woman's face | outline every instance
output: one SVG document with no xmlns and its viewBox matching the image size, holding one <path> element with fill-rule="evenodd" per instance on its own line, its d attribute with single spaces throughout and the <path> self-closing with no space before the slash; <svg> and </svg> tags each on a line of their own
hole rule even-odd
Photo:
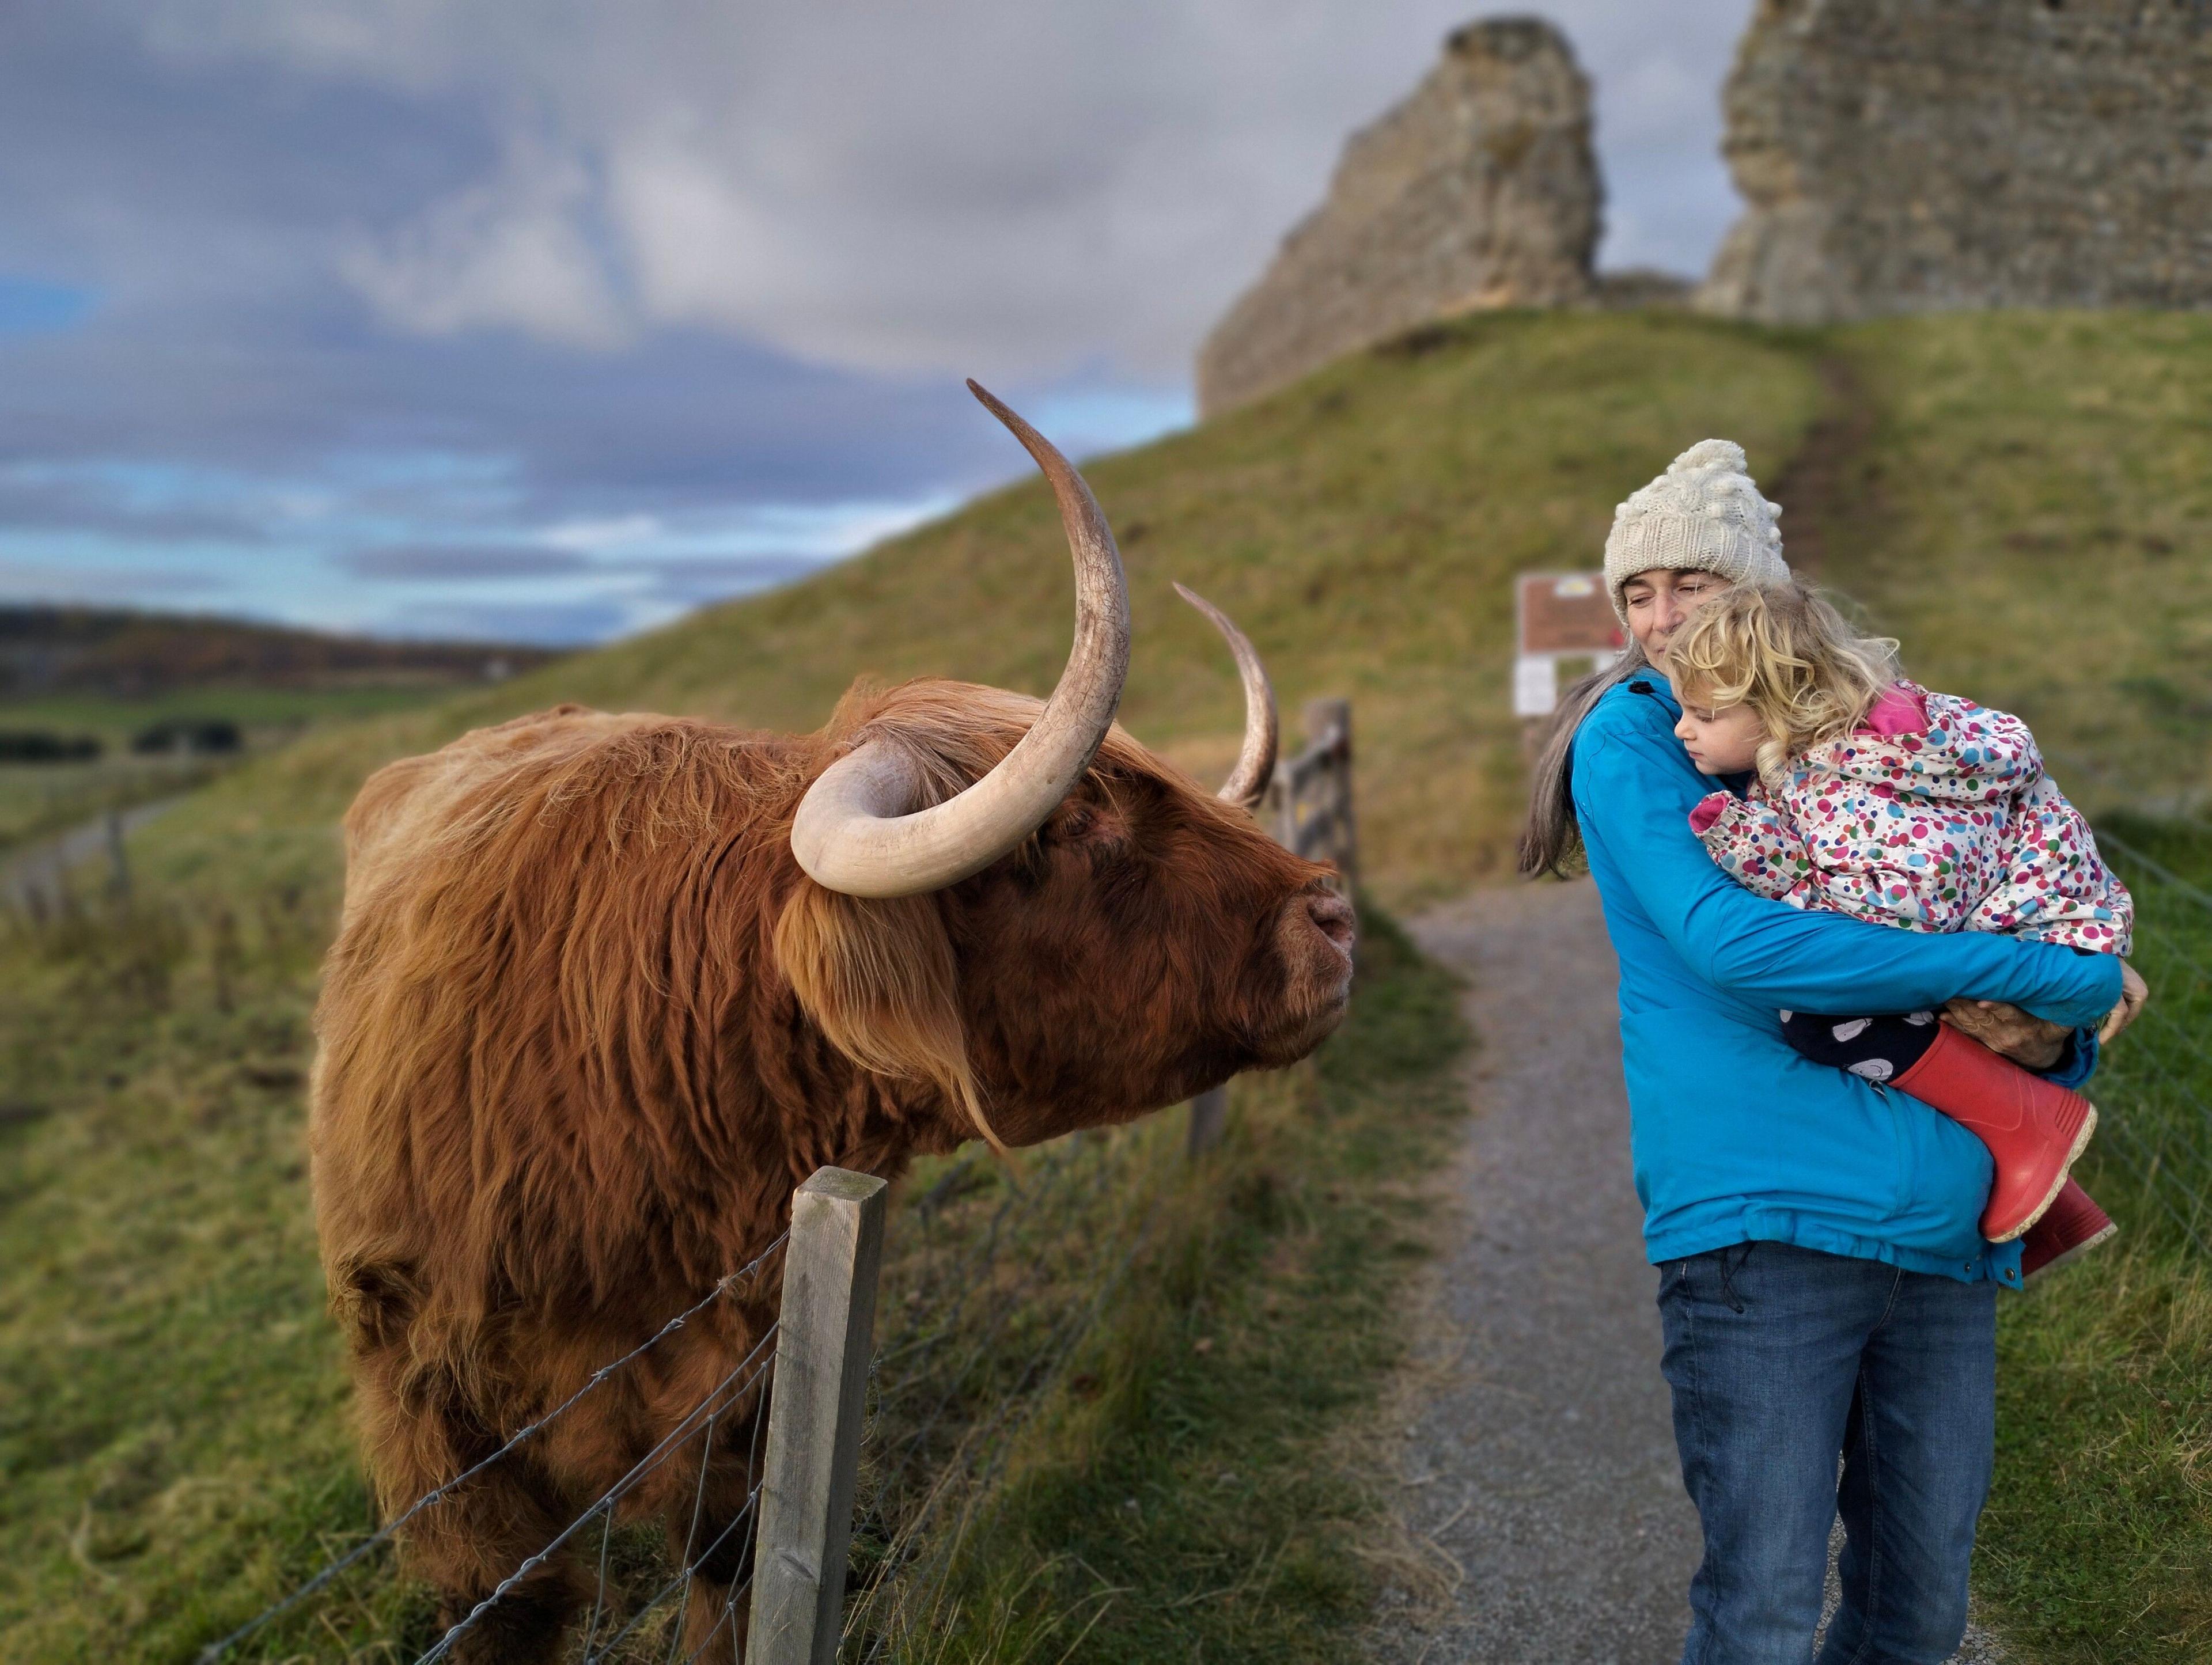
<svg viewBox="0 0 2212 1665">
<path fill-rule="evenodd" d="M 1668 671 L 1667 649 L 1670 639 L 1696 608 L 1729 587 L 1717 575 L 1704 571 L 1656 568 L 1634 575 L 1624 585 L 1622 592 L 1629 630 L 1653 666 L 1662 673 Z"/>
</svg>

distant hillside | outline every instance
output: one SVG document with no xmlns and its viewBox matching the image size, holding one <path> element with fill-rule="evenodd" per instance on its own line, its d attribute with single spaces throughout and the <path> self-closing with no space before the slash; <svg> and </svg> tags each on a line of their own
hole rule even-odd
<svg viewBox="0 0 2212 1665">
<path fill-rule="evenodd" d="M 1395 901 L 1443 894 L 1504 870 L 1523 798 L 1522 736 L 1507 706 L 1513 573 L 1597 565 L 1613 506 L 1690 442 L 1716 434 L 1742 441 L 1757 476 L 1785 502 L 1784 540 L 1905 641 L 1907 665 L 1929 682 L 2022 711 L 2036 726 L 2067 785 L 2097 800 L 2201 805 L 2212 776 L 2212 439 L 2200 392 L 2212 370 L 2212 319 L 2191 315 L 1989 313 L 1904 319 L 1813 334 L 1656 313 L 1488 313 L 1349 357 L 1265 401 L 1085 470 L 1121 538 L 1130 572 L 1136 641 L 1123 723 L 1201 773 L 1226 765 L 1238 730 L 1236 682 L 1217 640 L 1169 589 L 1180 578 L 1231 611 L 1266 654 L 1288 714 L 1317 694 L 1355 701 L 1364 846 L 1370 879 Z M 204 815 L 307 836 L 318 866 L 331 860 L 325 829 L 375 763 L 556 699 L 691 713 L 783 729 L 817 726 L 854 677 L 943 674 L 1042 692 L 1067 651 L 1068 565 L 1047 492 L 1031 479 L 788 589 L 704 611 L 673 626 L 429 708 L 313 736 L 216 791 Z"/>
<path fill-rule="evenodd" d="M 1595 564 L 1613 503 L 1691 441 L 1717 431 L 1739 436 L 1761 467 L 1778 471 L 1817 413 L 1820 385 L 1804 352 L 1769 336 L 1683 316 L 1498 313 L 1423 332 L 1403 346 L 1353 355 L 1290 389 L 1184 434 L 1087 465 L 1085 471 L 1120 536 L 1132 586 L 1134 646 L 1121 721 L 1137 736 L 1207 775 L 1232 759 L 1239 727 L 1237 681 L 1218 638 L 1170 590 L 1181 579 L 1232 612 L 1266 655 L 1291 728 L 1304 699 L 1344 694 L 1355 702 L 1364 851 L 1370 872 L 1391 896 L 1438 893 L 1495 872 L 1520 799 L 1521 732 L 1508 708 L 1511 575 L 1522 569 Z M 795 586 L 702 611 L 676 625 L 433 708 L 308 738 L 210 799 L 203 813 L 263 827 L 295 827 L 321 852 L 327 826 L 376 761 L 440 743 L 459 729 L 569 697 L 605 708 L 680 711 L 789 730 L 817 727 L 854 678 L 945 675 L 1038 692 L 1048 690 L 1067 653 L 1072 601 L 1068 560 L 1048 494 L 1035 477 Z"/>
<path fill-rule="evenodd" d="M 198 689 L 245 687 L 298 689 L 483 683 L 544 665 L 556 656 L 544 649 L 493 644 L 389 641 L 212 617 L 69 606 L 0 605 L 0 701 L 81 693 L 135 700 Z"/>
</svg>

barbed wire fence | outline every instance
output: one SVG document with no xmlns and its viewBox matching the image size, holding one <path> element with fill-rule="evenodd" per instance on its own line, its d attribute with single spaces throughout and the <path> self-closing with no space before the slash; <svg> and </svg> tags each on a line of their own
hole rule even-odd
<svg viewBox="0 0 2212 1665">
<path fill-rule="evenodd" d="M 1348 699 L 1326 698 L 1308 702 L 1302 716 L 1308 743 L 1296 754 L 1278 763 L 1255 813 L 1261 827 L 1293 854 L 1334 865 L 1339 889 L 1349 898 L 1358 882 L 1358 847 L 1352 785 L 1352 706 Z M 1226 1128 L 1227 1091 L 1224 1084 L 1191 1101 L 1188 1127 L 1188 1152 L 1194 1159 L 1219 1142 Z"/>
<path fill-rule="evenodd" d="M 757 1257 L 459 1474 L 424 1495 L 260 1613 L 200 1652 L 199 1665 L 255 1657 L 298 1658 L 298 1639 L 275 1628 L 389 1552 L 416 1525 L 498 1464 L 526 1455 L 531 1444 L 718 1303 L 757 1291 L 781 1270 L 782 1314 L 624 1473 L 425 1649 L 376 1639 L 386 1656 L 429 1665 L 450 1658 L 499 1602 L 580 1545 L 591 1553 L 592 1599 L 562 1656 L 577 1665 L 746 1658 L 763 1662 L 844 1657 L 869 1662 L 896 1659 L 938 1609 L 949 1574 L 1006 1466 L 1146 1245 L 1171 1143 L 1134 1128 L 1070 1136 L 1020 1157 L 1012 1170 L 978 1149 L 949 1159 L 902 1210 L 901 1252 L 880 1273 L 872 1251 L 842 1254 L 809 1284 L 802 1267 L 822 1261 L 819 1222 L 809 1223 L 802 1199 L 825 1191 L 873 1206 L 872 1237 L 881 1241 L 884 1182 L 826 1168 L 803 1186 L 792 1226 Z M 691 1462 L 690 1528 L 680 1555 L 624 1551 L 621 1507 L 661 1468 Z M 709 1463 L 719 1425 L 765 1393 L 769 1413 L 750 1419 L 744 1504 L 703 1540 Z M 682 1616 L 701 1570 L 717 1560 L 741 1568 L 707 1634 L 688 1641 Z M 819 1385 L 850 1374 L 855 1389 L 840 1411 Z M 781 1600 L 756 1585 L 756 1574 L 798 1584 Z M 770 1627 L 797 1633 L 776 1646 Z"/>
<path fill-rule="evenodd" d="M 844 1657 L 862 1665 L 896 1657 L 942 1613 L 950 1574 L 1027 1434 L 1058 1391 L 1084 1396 L 1097 1384 L 1073 1368 L 1101 1316 L 1150 1243 L 1159 1197 L 1158 1143 L 1131 1133 L 1074 1136 L 1038 1152 L 1017 1188 L 973 1157 L 945 1175 L 939 1199 L 923 1198 L 909 1212 L 911 1248 L 872 1373 L 854 1554 L 854 1586 L 843 1626 Z"/>
<path fill-rule="evenodd" d="M 952 1615 L 956 1567 L 975 1540 L 1029 1434 L 1059 1398 L 1087 1399 L 1103 1386 L 1079 1364 L 1097 1322 L 1149 1247 L 1172 1166 L 1141 1128 L 1077 1134 L 1031 1154 L 1018 1182 L 977 1150 L 953 1162 L 902 1214 L 906 1252 L 885 1273 L 889 1299 L 873 1369 L 853 1557 L 854 1580 L 837 1656 L 853 1665 L 884 1665 L 920 1648 Z M 1305 746 L 1279 763 L 1255 816 L 1263 829 L 1295 854 L 1334 865 L 1347 893 L 1358 875 L 1351 702 L 1325 698 L 1304 707 Z M 1190 1102 L 1184 1156 L 1200 1162 L 1228 1133 L 1228 1090 L 1222 1086 Z"/>
<path fill-rule="evenodd" d="M 2142 1194 L 2197 1253 L 2212 1260 L 2212 893 L 2190 881 L 2116 831 L 2100 826 L 2097 844 L 2129 886 L 2138 907 L 2132 958 L 2152 987 L 2152 999 L 2127 1035 L 2106 1055 L 2094 1093 L 2100 1109 L 2099 1138 L 2137 1182 Z"/>
<path fill-rule="evenodd" d="M 446 1658 L 499 1602 L 596 1522 L 601 1531 L 595 1595 L 580 1656 L 587 1661 L 617 1660 L 617 1648 L 665 1608 L 669 1595 L 686 1595 L 698 1571 L 736 1532 L 751 1530 L 760 1492 L 756 1483 L 735 1516 L 695 1555 L 708 1465 L 719 1419 L 757 1389 L 766 1389 L 781 1322 L 768 1325 L 738 1361 L 620 1477 L 416 1657 L 420 1665 Z M 758 1292 L 790 1244 L 787 1229 L 746 1265 L 720 1279 L 708 1293 L 665 1322 L 646 1340 L 593 1371 L 574 1393 L 503 1439 L 496 1449 L 424 1495 L 252 1619 L 199 1651 L 198 1665 L 244 1657 L 241 1650 L 401 1539 L 407 1529 L 497 1466 L 526 1455 L 526 1448 L 615 1379 L 716 1304 Z M 598 1632 L 609 1611 L 609 1562 L 618 1509 L 647 1479 L 695 1443 L 699 1446 L 700 1477 L 695 1486 L 691 1534 L 677 1574 L 643 1601 L 602 1644 Z M 760 1470 L 757 1419 L 748 1459 L 748 1480 Z M 733 1586 L 723 1619 L 728 1623 L 745 1590 Z"/>
</svg>

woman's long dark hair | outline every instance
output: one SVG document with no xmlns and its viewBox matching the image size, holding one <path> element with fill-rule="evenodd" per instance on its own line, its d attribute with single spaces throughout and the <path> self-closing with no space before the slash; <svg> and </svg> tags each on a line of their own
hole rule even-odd
<svg viewBox="0 0 2212 1665">
<path fill-rule="evenodd" d="M 1640 646 L 1632 641 L 1614 663 L 1577 681 L 1566 692 L 1554 713 L 1534 769 L 1528 817 L 1518 846 L 1518 869 L 1523 875 L 1568 877 L 1582 844 L 1572 805 L 1570 775 L 1572 741 L 1581 722 L 1595 702 L 1610 689 L 1650 666 Z"/>
</svg>

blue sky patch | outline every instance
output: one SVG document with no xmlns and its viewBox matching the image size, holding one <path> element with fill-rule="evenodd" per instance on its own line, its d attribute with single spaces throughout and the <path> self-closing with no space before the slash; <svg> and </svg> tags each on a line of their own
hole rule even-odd
<svg viewBox="0 0 2212 1665">
<path fill-rule="evenodd" d="M 32 277 L 0 273 L 0 336 L 52 333 L 71 328 L 91 312 L 96 297 L 89 289 Z"/>
</svg>

